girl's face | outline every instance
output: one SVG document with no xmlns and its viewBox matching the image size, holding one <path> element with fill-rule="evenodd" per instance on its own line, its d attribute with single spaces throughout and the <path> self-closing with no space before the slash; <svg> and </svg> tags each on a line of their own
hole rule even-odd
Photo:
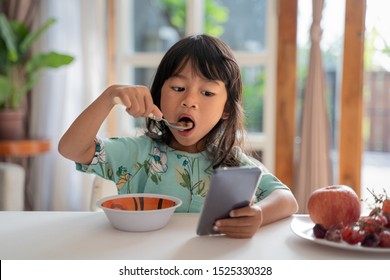
<svg viewBox="0 0 390 280">
<path fill-rule="evenodd" d="M 228 114 L 223 111 L 227 100 L 227 93 L 225 85 L 222 81 L 209 80 L 197 75 L 192 69 L 191 63 L 187 63 L 180 73 L 167 79 L 163 85 L 161 92 L 161 110 L 165 119 L 171 122 L 175 122 L 184 121 L 193 123 L 193 128 L 189 130 L 181 131 L 170 129 L 174 137 L 169 145 L 173 148 L 192 153 L 203 151 L 205 148 L 203 139 L 218 122 L 221 118 L 226 119 Z"/>
</svg>

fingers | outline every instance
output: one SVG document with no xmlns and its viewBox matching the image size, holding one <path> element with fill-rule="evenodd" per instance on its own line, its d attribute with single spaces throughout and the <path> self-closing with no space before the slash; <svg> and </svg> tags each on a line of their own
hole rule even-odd
<svg viewBox="0 0 390 280">
<path fill-rule="evenodd" d="M 257 231 L 261 225 L 263 219 L 262 215 L 262 211 L 260 207 L 256 205 L 254 205 L 235 210 L 230 213 L 231 218 L 217 220 L 215 224 L 214 230 L 233 238 L 251 238 Z"/>
<path fill-rule="evenodd" d="M 219 228 L 218 232 L 227 236 L 227 237 L 234 238 L 250 238 L 254 236 L 257 231 L 257 228 L 250 227 L 242 228 L 244 227 L 237 228 L 239 227 L 222 227 L 220 228 Z"/>
<path fill-rule="evenodd" d="M 154 106 L 152 112 L 153 115 L 158 118 L 162 118 L 163 116 L 163 114 L 159 108 L 155 105 Z"/>
<path fill-rule="evenodd" d="M 233 210 L 229 213 L 230 217 L 241 217 L 250 216 L 254 216 L 258 215 L 262 213 L 261 208 L 257 205 L 250 204 L 249 206 Z"/>
<path fill-rule="evenodd" d="M 124 91 L 124 97 L 127 102 L 128 99 L 128 103 L 126 107 L 126 111 L 131 115 L 135 117 L 147 116 L 152 110 L 153 108 L 153 101 L 151 95 L 149 91 L 146 87 L 137 86 L 129 89 L 129 91 L 127 87 Z"/>
<path fill-rule="evenodd" d="M 114 86 L 111 94 L 113 103 L 117 104 L 121 104 L 125 106 L 127 112 L 131 115 L 135 117 L 140 117 L 149 115 L 151 113 L 161 116 L 163 115 L 156 105 L 154 105 L 152 97 L 150 92 L 148 88 L 144 86 Z"/>
<path fill-rule="evenodd" d="M 234 218 L 218 220 L 215 225 L 214 230 L 226 235 L 229 237 L 238 238 L 251 238 L 257 231 L 259 227 L 257 223 L 248 217 L 241 217 L 239 218 Z"/>
</svg>

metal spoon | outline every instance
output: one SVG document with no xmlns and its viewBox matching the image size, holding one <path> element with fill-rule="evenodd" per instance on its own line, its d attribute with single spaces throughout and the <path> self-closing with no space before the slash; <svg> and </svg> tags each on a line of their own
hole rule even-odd
<svg viewBox="0 0 390 280">
<path fill-rule="evenodd" d="M 148 118 L 160 122 L 160 121 L 164 122 L 167 126 L 177 130 L 182 131 L 189 129 L 190 129 L 193 127 L 193 123 L 189 122 L 188 123 L 184 122 L 171 123 L 166 120 L 166 119 L 157 117 L 151 113 L 151 114 L 148 115 Z M 114 101 L 117 105 L 118 104 L 124 105 L 120 98 L 118 97 L 114 97 Z"/>
<path fill-rule="evenodd" d="M 165 123 L 167 126 L 177 130 L 182 131 L 189 129 L 190 129 L 193 127 L 193 123 L 191 122 L 183 122 L 171 123 L 166 120 L 167 119 L 162 118 L 158 118 L 152 114 L 148 115 L 148 118 L 152 119 L 159 122 L 161 121 Z"/>
</svg>

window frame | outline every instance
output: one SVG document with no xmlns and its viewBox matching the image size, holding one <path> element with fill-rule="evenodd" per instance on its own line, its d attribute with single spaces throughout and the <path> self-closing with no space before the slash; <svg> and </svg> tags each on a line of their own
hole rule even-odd
<svg viewBox="0 0 390 280">
<path fill-rule="evenodd" d="M 266 74 L 265 84 L 263 126 L 263 132 L 258 133 L 248 132 L 248 139 L 247 148 L 254 151 L 261 151 L 262 155 L 261 160 L 272 173 L 275 165 L 275 130 L 276 118 L 275 97 L 277 42 L 277 1 L 267 0 L 266 37 L 266 42 L 265 51 L 253 53 L 252 52 L 234 51 L 235 55 L 240 67 L 263 67 Z M 135 84 L 128 79 L 128 69 L 132 67 L 157 67 L 164 54 L 159 52 L 129 52 L 132 38 L 129 40 L 123 40 L 122 34 L 131 34 L 132 27 L 130 17 L 128 13 L 132 11 L 133 0 L 117 0 L 115 10 L 111 15 L 115 20 L 114 36 L 115 44 L 114 67 L 116 74 L 113 82 L 123 84 Z M 187 12 L 186 35 L 195 34 L 199 34 L 203 32 L 204 6 L 204 2 L 197 0 L 187 0 Z M 123 111 L 116 108 L 110 116 L 111 120 L 108 125 L 115 123 L 115 129 L 107 128 L 113 134 L 118 135 L 129 134 L 129 122 L 120 122 L 124 118 Z M 132 126 L 134 122 L 129 121 Z"/>
</svg>

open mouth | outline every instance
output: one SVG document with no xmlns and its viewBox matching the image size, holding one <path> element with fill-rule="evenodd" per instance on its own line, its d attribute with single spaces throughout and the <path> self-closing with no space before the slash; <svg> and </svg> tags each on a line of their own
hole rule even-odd
<svg viewBox="0 0 390 280">
<path fill-rule="evenodd" d="M 184 130 L 190 130 L 194 128 L 195 127 L 195 123 L 194 122 L 191 118 L 187 117 L 182 117 L 177 121 L 185 126 L 189 128 Z"/>
</svg>

